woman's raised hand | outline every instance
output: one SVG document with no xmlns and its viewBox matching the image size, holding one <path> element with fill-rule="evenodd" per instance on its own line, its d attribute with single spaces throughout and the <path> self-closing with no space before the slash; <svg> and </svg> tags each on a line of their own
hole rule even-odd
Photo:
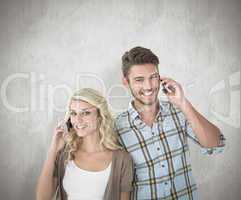
<svg viewBox="0 0 241 200">
<path fill-rule="evenodd" d="M 66 134 L 67 134 L 66 122 L 63 120 L 61 120 L 57 125 L 54 130 L 54 131 L 51 144 L 50 148 L 51 150 L 56 152 L 56 153 L 61 149 L 64 147 Z"/>
</svg>

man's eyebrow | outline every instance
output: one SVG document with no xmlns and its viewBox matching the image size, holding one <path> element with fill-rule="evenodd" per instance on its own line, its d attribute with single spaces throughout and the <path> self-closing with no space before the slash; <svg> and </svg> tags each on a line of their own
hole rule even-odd
<svg viewBox="0 0 241 200">
<path fill-rule="evenodd" d="M 134 77 L 134 79 L 141 79 L 145 77 L 143 76 L 136 76 L 138 77 Z M 149 76 L 153 76 L 158 75 L 160 74 L 157 72 L 154 73 Z"/>
<path fill-rule="evenodd" d="M 158 75 L 160 74 L 157 72 L 152 74 L 151 75 L 151 76 Z"/>
</svg>

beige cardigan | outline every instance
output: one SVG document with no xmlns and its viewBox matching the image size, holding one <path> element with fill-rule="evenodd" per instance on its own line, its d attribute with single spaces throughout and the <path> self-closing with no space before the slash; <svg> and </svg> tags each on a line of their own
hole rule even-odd
<svg viewBox="0 0 241 200">
<path fill-rule="evenodd" d="M 113 150 L 112 162 L 111 171 L 107 185 L 104 195 L 104 200 L 119 200 L 121 192 L 128 192 L 132 191 L 133 173 L 134 168 L 132 159 L 131 157 L 126 151 L 122 150 L 115 150 L 114 152 Z M 64 152 L 63 148 L 59 153 L 56 160 L 55 164 L 54 175 L 57 179 L 57 184 L 56 199 L 63 200 L 67 200 L 67 195 L 65 191 L 64 190 L 62 183 L 65 171 L 65 167 L 64 162 L 68 155 Z"/>
</svg>

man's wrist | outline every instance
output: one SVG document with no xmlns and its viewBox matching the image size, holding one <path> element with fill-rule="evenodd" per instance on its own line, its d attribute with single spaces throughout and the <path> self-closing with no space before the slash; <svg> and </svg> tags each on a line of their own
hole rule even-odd
<svg viewBox="0 0 241 200">
<path fill-rule="evenodd" d="M 190 102 L 189 103 L 188 98 L 187 100 L 185 96 L 184 99 L 182 101 L 181 105 L 179 106 L 180 110 L 184 113 L 188 112 L 189 108 L 192 106 Z"/>
</svg>

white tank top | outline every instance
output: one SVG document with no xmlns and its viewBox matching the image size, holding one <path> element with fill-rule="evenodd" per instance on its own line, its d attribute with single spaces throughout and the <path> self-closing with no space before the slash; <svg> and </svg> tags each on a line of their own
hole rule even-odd
<svg viewBox="0 0 241 200">
<path fill-rule="evenodd" d="M 96 172 L 84 170 L 79 168 L 75 163 L 73 160 L 72 160 L 67 163 L 65 174 L 63 180 L 63 186 L 65 191 L 66 191 L 68 198 L 68 200 L 103 200 L 105 189 L 108 182 L 111 169 L 111 162 L 109 165 L 105 170 Z"/>
</svg>

